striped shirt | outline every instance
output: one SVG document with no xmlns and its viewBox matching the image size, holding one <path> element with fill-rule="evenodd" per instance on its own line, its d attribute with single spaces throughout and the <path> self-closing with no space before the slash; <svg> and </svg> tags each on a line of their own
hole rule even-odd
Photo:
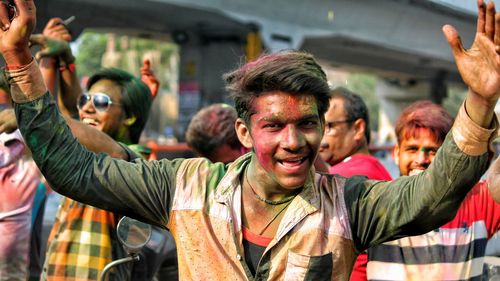
<svg viewBox="0 0 500 281">
<path fill-rule="evenodd" d="M 453 220 L 439 228 L 423 235 L 408 237 L 386 243 L 369 249 L 368 254 L 369 261 L 367 270 L 368 280 L 481 280 L 483 265 L 483 260 L 488 239 L 500 228 L 500 206 L 492 198 L 485 182 L 480 182 L 471 190 L 462 204 L 457 214 Z"/>
</svg>

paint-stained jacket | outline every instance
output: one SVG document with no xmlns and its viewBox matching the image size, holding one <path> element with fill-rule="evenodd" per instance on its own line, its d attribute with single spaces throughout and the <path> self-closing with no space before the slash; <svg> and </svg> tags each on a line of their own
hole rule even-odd
<svg viewBox="0 0 500 281">
<path fill-rule="evenodd" d="M 186 159 L 150 161 L 138 160 L 131 162 L 114 159 L 103 154 L 97 155 L 87 151 L 75 140 L 57 111 L 54 101 L 49 95 L 23 89 L 27 102 L 14 93 L 15 100 L 24 102 L 15 105 L 19 125 L 41 170 L 55 190 L 73 199 L 169 228 L 174 236 L 178 247 L 180 280 L 244 280 L 253 279 L 244 261 L 241 230 L 241 174 L 249 163 L 250 154 L 243 156 L 228 166 L 212 163 L 204 159 Z M 486 150 L 491 131 L 476 127 L 462 110 L 457 123 L 439 151 L 433 163 L 425 172 L 413 177 L 403 177 L 391 182 L 378 182 L 359 177 L 349 179 L 311 172 L 302 192 L 293 200 L 282 220 L 275 237 L 266 250 L 256 271 L 255 280 L 347 280 L 357 254 L 364 249 L 388 240 L 427 232 L 443 224 L 453 217 L 461 201 L 487 167 Z"/>
</svg>

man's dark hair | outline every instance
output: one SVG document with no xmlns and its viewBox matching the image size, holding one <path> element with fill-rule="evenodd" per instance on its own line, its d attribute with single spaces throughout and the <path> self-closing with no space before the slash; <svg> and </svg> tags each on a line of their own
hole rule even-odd
<svg viewBox="0 0 500 281">
<path fill-rule="evenodd" d="M 368 109 L 365 103 L 361 97 L 355 93 L 343 87 L 335 87 L 331 92 L 331 98 L 336 97 L 341 97 L 344 101 L 344 109 L 346 113 L 346 119 L 353 122 L 359 119 L 364 120 L 366 125 L 365 128 L 365 137 L 368 145 L 370 142 L 371 131 L 370 128 L 370 122 L 369 118 Z M 352 123 L 349 124 L 351 127 Z"/>
<path fill-rule="evenodd" d="M 122 89 L 122 106 L 128 119 L 135 116 L 136 120 L 129 128 L 130 138 L 133 143 L 138 143 L 142 131 L 148 118 L 148 117 L 152 102 L 152 96 L 148 87 L 138 78 L 125 71 L 114 68 L 106 68 L 98 71 L 90 77 L 87 83 L 87 91 L 91 88 L 93 84 L 100 80 L 106 79 L 116 82 Z"/>
<path fill-rule="evenodd" d="M 237 118 L 237 114 L 234 108 L 226 104 L 214 104 L 200 110 L 194 115 L 189 124 L 186 131 L 186 141 L 190 147 L 194 149 L 200 155 L 207 158 L 212 159 L 213 153 L 224 144 L 226 144 L 233 149 L 239 149 L 243 147 L 237 136 L 235 128 L 235 122 Z"/>
<path fill-rule="evenodd" d="M 419 129 L 428 129 L 438 142 L 442 143 L 453 124 L 453 117 L 447 112 L 445 108 L 425 99 L 424 101 L 418 101 L 405 108 L 398 119 L 395 128 L 398 144 L 400 144 L 406 138 L 418 136 Z"/>
<path fill-rule="evenodd" d="M 327 83 L 326 75 L 312 55 L 304 52 L 294 51 L 287 50 L 272 54 L 263 55 L 256 60 L 248 63 L 233 71 L 224 75 L 226 83 L 226 88 L 235 102 L 235 107 L 239 117 L 249 124 L 250 116 L 254 113 L 251 107 L 253 100 L 266 92 L 277 91 L 300 95 L 302 94 L 313 95 L 316 100 L 320 118 L 324 121 L 324 114 L 328 108 L 329 104 L 329 87 Z"/>
</svg>

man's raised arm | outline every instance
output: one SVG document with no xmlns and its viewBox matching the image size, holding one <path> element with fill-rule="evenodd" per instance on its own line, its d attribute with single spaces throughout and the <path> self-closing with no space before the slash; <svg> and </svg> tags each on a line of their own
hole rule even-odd
<svg viewBox="0 0 500 281">
<path fill-rule="evenodd" d="M 132 163 L 110 157 L 103 154 L 94 154 L 78 143 L 58 110 L 54 99 L 47 91 L 40 71 L 28 48 L 28 43 L 36 18 L 33 0 L 15 0 L 17 15 L 9 21 L 7 5 L 0 1 L 0 52 L 4 57 L 7 64 L 6 74 L 11 88 L 11 93 L 19 128 L 40 170 L 54 191 L 83 203 L 139 219 L 157 225 L 165 226 L 168 221 L 168 215 L 175 190 L 175 174 L 184 160 L 150 162 L 138 159 Z M 160 176 L 151 176 L 161 172 Z"/>
</svg>

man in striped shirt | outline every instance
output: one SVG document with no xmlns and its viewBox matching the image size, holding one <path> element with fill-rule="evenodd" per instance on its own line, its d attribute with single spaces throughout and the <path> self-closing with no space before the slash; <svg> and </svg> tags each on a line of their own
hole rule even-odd
<svg viewBox="0 0 500 281">
<path fill-rule="evenodd" d="M 480 181 L 473 188 L 462 203 L 454 219 L 437 229 L 422 235 L 404 238 L 379 245 L 368 250 L 368 260 L 367 275 L 369 280 L 481 280 L 486 245 L 489 238 L 500 228 L 500 206 L 492 196 L 488 188 L 488 184 L 493 186 L 491 181 Z M 453 121 L 451 117 L 444 108 L 429 101 L 421 101 L 413 104 L 403 111 L 396 124 L 396 133 L 398 141 L 394 154 L 402 176 L 409 176 L 418 174 L 425 170 L 433 160 L 438 149 L 442 144 L 446 135 L 451 128 Z M 495 161 L 490 170 L 497 173 L 500 167 L 500 161 Z"/>
</svg>

